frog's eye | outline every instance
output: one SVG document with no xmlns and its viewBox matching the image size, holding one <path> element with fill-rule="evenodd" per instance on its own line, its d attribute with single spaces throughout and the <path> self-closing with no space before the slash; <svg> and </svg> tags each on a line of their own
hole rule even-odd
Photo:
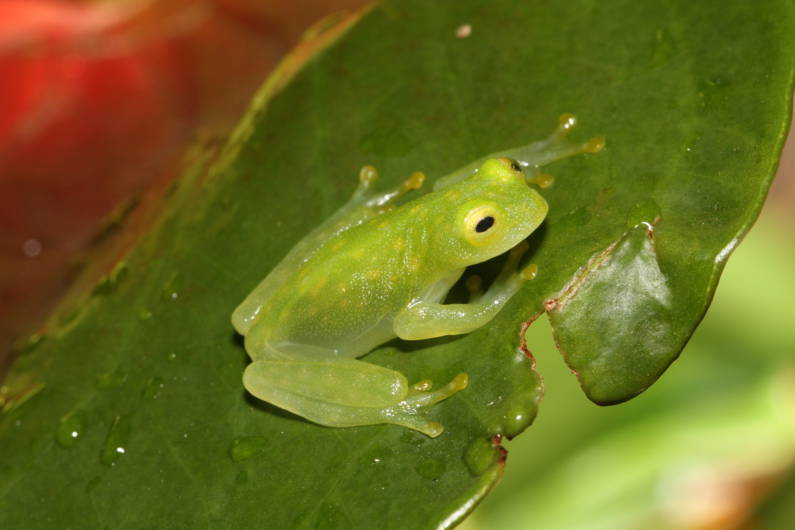
<svg viewBox="0 0 795 530">
<path fill-rule="evenodd" d="M 503 157 L 496 159 L 500 162 L 507 168 L 509 168 L 515 173 L 523 174 L 524 170 L 521 162 L 520 162 L 515 159 L 510 158 L 506 157 Z"/>
<path fill-rule="evenodd" d="M 500 227 L 500 217 L 499 213 L 495 207 L 490 205 L 481 205 L 473 208 L 467 213 L 464 220 L 465 236 L 470 243 L 477 245 L 482 245 L 491 240 Z"/>
<path fill-rule="evenodd" d="M 489 215 L 482 218 L 478 221 L 475 227 L 475 231 L 478 233 L 482 233 L 487 231 L 493 226 L 495 221 L 494 217 Z"/>
</svg>

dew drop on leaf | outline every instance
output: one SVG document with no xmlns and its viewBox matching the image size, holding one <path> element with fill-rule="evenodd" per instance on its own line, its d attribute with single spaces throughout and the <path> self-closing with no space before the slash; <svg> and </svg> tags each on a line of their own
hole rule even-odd
<svg viewBox="0 0 795 530">
<path fill-rule="evenodd" d="M 108 466 L 114 466 L 123 455 L 127 453 L 130 433 L 130 421 L 128 416 L 124 416 L 118 415 L 114 420 L 108 432 L 103 449 L 100 456 L 101 463 Z"/>
<path fill-rule="evenodd" d="M 489 467 L 497 461 L 499 454 L 498 448 L 494 446 L 490 440 L 482 438 L 478 438 L 469 444 L 465 451 L 464 458 L 465 462 L 471 473 L 475 476 L 481 475 L 488 470 Z"/>
<path fill-rule="evenodd" d="M 636 202 L 627 214 L 626 224 L 628 228 L 632 228 L 640 224 L 645 224 L 654 225 L 660 216 L 660 207 L 652 198 L 645 198 Z"/>
<path fill-rule="evenodd" d="M 55 437 L 57 442 L 61 447 L 70 448 L 74 446 L 80 439 L 83 435 L 83 423 L 81 417 L 78 413 L 73 411 L 67 414 L 62 417 L 56 430 Z"/>
<path fill-rule="evenodd" d="M 429 459 L 421 460 L 414 468 L 417 473 L 424 478 L 431 479 L 437 479 L 443 475 L 446 469 L 446 465 L 444 461 L 440 459 L 433 458 Z"/>
</svg>

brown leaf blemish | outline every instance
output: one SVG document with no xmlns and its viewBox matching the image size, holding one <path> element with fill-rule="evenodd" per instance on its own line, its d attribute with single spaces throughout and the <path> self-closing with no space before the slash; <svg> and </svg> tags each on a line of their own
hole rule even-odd
<svg viewBox="0 0 795 530">
<path fill-rule="evenodd" d="M 519 348 L 524 355 L 531 361 L 531 366 L 532 370 L 536 371 L 536 360 L 532 353 L 527 346 L 526 339 L 526 331 L 543 312 L 539 312 L 532 316 L 522 324 L 519 334 L 520 342 Z"/>
<path fill-rule="evenodd" d="M 502 438 L 502 434 L 495 434 L 491 439 L 492 445 L 497 448 L 500 453 L 497 460 L 497 465 L 503 467 L 504 467 L 507 459 L 508 453 L 507 449 L 501 444 Z"/>
</svg>

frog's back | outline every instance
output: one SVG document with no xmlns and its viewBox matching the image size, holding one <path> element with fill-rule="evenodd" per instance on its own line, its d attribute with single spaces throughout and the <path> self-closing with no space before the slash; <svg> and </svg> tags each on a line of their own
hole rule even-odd
<svg viewBox="0 0 795 530">
<path fill-rule="evenodd" d="M 392 324 L 395 315 L 408 304 L 421 286 L 435 280 L 422 270 L 425 264 L 422 259 L 427 245 L 425 230 L 416 228 L 417 224 L 397 210 L 380 216 L 330 239 L 307 260 L 299 265 L 267 299 L 261 301 L 262 307 L 252 330 L 273 345 L 283 342 L 318 345 L 358 356 L 393 337 Z"/>
</svg>

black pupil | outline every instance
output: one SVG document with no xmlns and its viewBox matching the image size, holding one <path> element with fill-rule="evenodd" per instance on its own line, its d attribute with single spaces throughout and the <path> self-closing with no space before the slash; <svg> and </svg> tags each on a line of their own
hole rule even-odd
<svg viewBox="0 0 795 530">
<path fill-rule="evenodd" d="M 511 167 L 514 171 L 519 172 L 523 171 L 520 165 L 517 161 L 513 160 L 511 163 Z"/>
<path fill-rule="evenodd" d="M 486 231 L 494 225 L 495 219 L 491 216 L 487 216 L 478 221 L 476 228 L 476 232 L 481 233 Z"/>
</svg>

